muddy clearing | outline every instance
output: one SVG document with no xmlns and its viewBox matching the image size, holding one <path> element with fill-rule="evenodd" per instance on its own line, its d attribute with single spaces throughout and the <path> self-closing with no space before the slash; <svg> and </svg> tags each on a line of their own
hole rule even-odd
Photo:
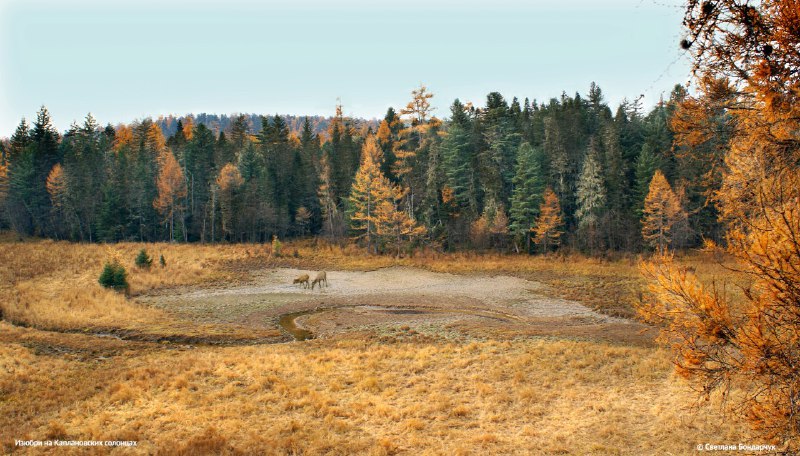
<svg viewBox="0 0 800 456">
<path fill-rule="evenodd" d="M 395 334 L 399 331 L 449 338 L 465 338 L 547 336 L 600 339 L 625 343 L 647 343 L 649 336 L 642 334 L 643 326 L 629 320 L 603 315 L 576 302 L 553 297 L 546 285 L 505 275 L 457 275 L 404 267 L 392 267 L 371 271 L 328 271 L 329 287 L 312 289 L 291 283 L 294 278 L 307 272 L 313 278 L 316 272 L 293 269 L 273 269 L 257 273 L 250 284 L 227 287 L 185 289 L 137 298 L 140 302 L 167 310 L 180 318 L 207 323 L 227 323 L 262 328 L 279 327 L 298 340 L 314 337 L 328 337 L 351 331 L 369 331 L 381 334 Z"/>
</svg>

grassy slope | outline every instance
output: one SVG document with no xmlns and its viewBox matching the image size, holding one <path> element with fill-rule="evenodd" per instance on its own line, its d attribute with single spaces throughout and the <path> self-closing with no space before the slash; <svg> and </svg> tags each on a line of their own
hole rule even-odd
<svg viewBox="0 0 800 456">
<path fill-rule="evenodd" d="M 721 425 L 713 409 L 689 410 L 692 395 L 672 378 L 663 352 L 573 341 L 484 342 L 459 345 L 411 340 L 381 343 L 363 336 L 340 340 L 263 346 L 172 350 L 158 348 L 94 357 L 73 350 L 74 359 L 62 354 L 35 354 L 37 342 L 0 344 L 0 385 L 5 399 L 0 403 L 0 438 L 4 443 L 14 438 L 121 439 L 141 441 L 139 451 L 193 454 L 225 452 L 247 453 L 266 448 L 277 453 L 372 453 L 531 454 L 683 454 L 700 442 L 735 441 L 743 436 L 735 425 Z"/>
</svg>

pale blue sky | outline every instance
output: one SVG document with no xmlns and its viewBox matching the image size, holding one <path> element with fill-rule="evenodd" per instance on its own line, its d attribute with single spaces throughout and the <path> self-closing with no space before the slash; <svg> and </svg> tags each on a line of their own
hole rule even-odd
<svg viewBox="0 0 800 456">
<path fill-rule="evenodd" d="M 681 13 L 678 0 L 557 0 L 553 1 L 397 0 L 390 2 L 347 0 L 247 1 L 196 1 L 0 0 L 0 137 L 10 135 L 22 116 L 32 119 L 41 104 L 47 105 L 60 131 L 91 111 L 99 122 L 115 124 L 149 116 L 195 112 L 224 113 L 240 112 L 331 115 L 339 96 L 347 115 L 381 118 L 388 106 L 404 107 L 411 90 L 423 82 L 433 91 L 437 115 L 445 117 L 454 98 L 483 105 L 487 92 L 498 90 L 505 96 L 546 100 L 565 91 L 586 93 L 591 80 L 599 84 L 611 105 L 643 93 L 648 107 L 676 83 L 688 80 L 688 66 L 679 49 Z"/>
</svg>

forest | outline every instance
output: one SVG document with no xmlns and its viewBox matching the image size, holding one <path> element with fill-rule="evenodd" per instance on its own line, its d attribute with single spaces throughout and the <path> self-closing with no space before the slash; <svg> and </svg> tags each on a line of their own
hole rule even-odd
<svg viewBox="0 0 800 456">
<path fill-rule="evenodd" d="M 61 135 L 54 127 L 44 106 L 30 125 L 24 118 L 10 139 L 3 140 L 0 167 L 0 225 L 23 235 L 84 242 L 153 241 L 206 242 L 265 242 L 273 239 L 322 236 L 338 241 L 355 240 L 376 252 L 405 252 L 420 246 L 446 251 L 477 249 L 536 253 L 562 247 L 590 253 L 690 247 L 720 239 L 721 231 L 711 194 L 720 186 L 715 165 L 726 146 L 725 112 L 713 113 L 709 120 L 719 126 L 716 135 L 684 147 L 680 133 L 686 89 L 679 85 L 647 113 L 638 98 L 610 108 L 600 87 L 592 83 L 586 96 L 564 94 L 545 103 L 514 98 L 510 102 L 498 92 L 488 94 L 483 108 L 455 99 L 443 119 L 434 116 L 430 92 L 424 85 L 412 91 L 409 103 L 398 111 L 390 107 L 380 122 L 346 117 L 340 104 L 331 118 L 315 117 L 202 114 L 142 120 L 127 124 L 100 126 L 91 114 Z"/>
</svg>

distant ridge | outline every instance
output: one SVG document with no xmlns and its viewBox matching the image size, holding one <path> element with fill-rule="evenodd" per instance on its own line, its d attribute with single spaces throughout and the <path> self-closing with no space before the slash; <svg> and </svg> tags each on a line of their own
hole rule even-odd
<svg viewBox="0 0 800 456">
<path fill-rule="evenodd" d="M 177 117 L 172 115 L 159 117 L 153 121 L 160 126 L 165 137 L 171 137 L 177 130 L 178 121 L 185 122 L 186 117 L 192 117 L 195 124 L 203 124 L 217 135 L 220 131 L 229 133 L 232 122 L 240 114 L 214 114 L 201 113 L 197 114 L 189 114 Z M 309 115 L 309 119 L 314 133 L 326 133 L 334 116 Z M 291 131 L 299 135 L 302 129 L 306 116 L 296 115 L 282 115 Z M 248 133 L 253 134 L 259 133 L 262 128 L 261 114 L 247 113 Z M 355 127 L 367 126 L 376 131 L 379 125 L 379 120 L 373 119 L 349 118 Z M 275 115 L 264 115 L 269 118 Z"/>
</svg>

